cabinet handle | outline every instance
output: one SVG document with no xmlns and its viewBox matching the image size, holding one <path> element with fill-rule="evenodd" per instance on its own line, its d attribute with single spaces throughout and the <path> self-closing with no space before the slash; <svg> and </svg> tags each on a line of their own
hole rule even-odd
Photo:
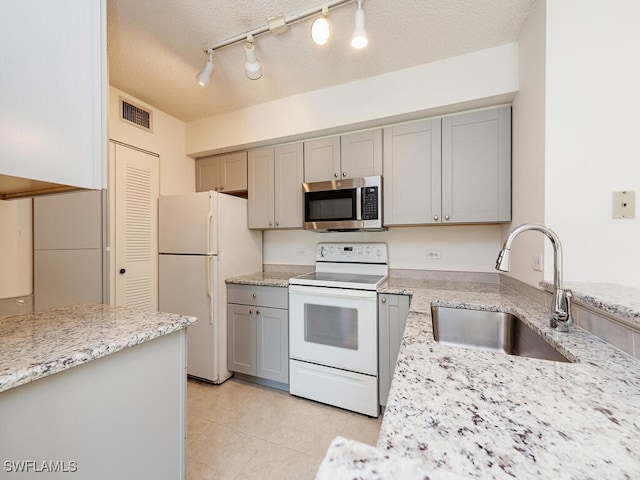
<svg viewBox="0 0 640 480">
<path fill-rule="evenodd" d="M 276 228 L 278 225 L 279 227 L 279 223 L 277 220 L 275 223 Z"/>
<path fill-rule="evenodd" d="M 253 314 L 253 310 L 251 308 L 249 311 L 250 316 L 251 315 Z"/>
<path fill-rule="evenodd" d="M 343 177 L 346 177 L 347 175 L 346 171 L 345 173 L 344 171 L 342 174 Z"/>
<path fill-rule="evenodd" d="M 334 173 L 334 177 L 337 178 L 339 176 L 338 173 Z"/>
<path fill-rule="evenodd" d="M 438 221 L 439 220 L 439 216 L 438 215 L 434 215 L 434 218 L 433 216 L 434 221 Z"/>
<path fill-rule="evenodd" d="M 219 189 L 219 187 L 214 187 L 214 191 L 216 191 L 216 193 Z"/>
<path fill-rule="evenodd" d="M 268 224 L 270 227 L 273 226 L 273 222 L 271 221 L 269 221 Z"/>
<path fill-rule="evenodd" d="M 258 310 L 256 310 L 256 315 L 260 315 L 260 311 Z"/>
<path fill-rule="evenodd" d="M 445 220 L 450 220 L 450 216 L 448 215 L 446 215 L 445 218 Z"/>
<path fill-rule="evenodd" d="M 220 189 L 220 191 L 223 191 L 225 187 L 223 186 L 221 186 Z"/>
<path fill-rule="evenodd" d="M 255 293 L 253 293 L 252 296 L 253 299 L 257 298 L 257 294 Z"/>
<path fill-rule="evenodd" d="M 382 297 L 381 299 L 381 303 L 386 303 L 386 297 Z"/>
<path fill-rule="evenodd" d="M 125 268 L 121 268 L 119 271 L 120 274 L 122 275 L 126 273 L 126 269 Z"/>
</svg>

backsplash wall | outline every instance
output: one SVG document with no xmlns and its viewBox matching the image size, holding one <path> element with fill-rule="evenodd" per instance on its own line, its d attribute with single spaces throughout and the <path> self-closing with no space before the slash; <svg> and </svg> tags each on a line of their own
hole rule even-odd
<svg viewBox="0 0 640 480">
<path fill-rule="evenodd" d="M 389 250 L 389 267 L 396 269 L 465 271 L 470 272 L 495 272 L 494 267 L 496 258 L 501 246 L 501 225 L 474 225 L 450 226 L 414 227 L 394 227 L 385 232 L 342 232 L 318 233 L 301 230 L 266 230 L 263 235 L 263 252 L 264 264 L 286 265 L 313 265 L 315 261 L 315 245 L 320 242 L 387 242 Z M 440 260 L 427 259 L 428 251 L 440 251 Z"/>
</svg>

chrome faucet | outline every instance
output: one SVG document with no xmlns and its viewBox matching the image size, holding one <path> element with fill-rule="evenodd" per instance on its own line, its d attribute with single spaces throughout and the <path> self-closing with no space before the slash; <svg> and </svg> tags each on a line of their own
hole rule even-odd
<svg viewBox="0 0 640 480">
<path fill-rule="evenodd" d="M 511 245 L 516 236 L 525 231 L 530 230 L 541 232 L 548 237 L 551 242 L 554 249 L 554 265 L 553 302 L 551 308 L 550 326 L 561 332 L 568 332 L 570 327 L 573 323 L 571 312 L 571 292 L 563 290 L 562 271 L 562 247 L 559 238 L 556 233 L 544 225 L 536 224 L 523 224 L 514 229 L 508 236 L 498 257 L 495 268 L 500 271 L 507 272 L 510 268 L 510 263 Z"/>
</svg>

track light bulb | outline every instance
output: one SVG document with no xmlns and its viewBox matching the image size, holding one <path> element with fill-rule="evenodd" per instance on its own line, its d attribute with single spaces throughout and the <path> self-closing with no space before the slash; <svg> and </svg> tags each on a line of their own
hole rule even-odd
<svg viewBox="0 0 640 480">
<path fill-rule="evenodd" d="M 197 74 L 196 78 L 202 87 L 206 87 L 209 85 L 212 73 L 214 68 L 213 59 L 213 52 L 209 52 L 209 59 L 201 71 Z"/>
<path fill-rule="evenodd" d="M 246 58 L 245 67 L 246 76 L 252 80 L 257 80 L 262 76 L 261 65 L 256 57 L 254 44 L 250 41 L 247 41 L 244 46 L 245 54 Z"/>
<path fill-rule="evenodd" d="M 355 27 L 354 31 L 352 35 L 351 43 L 352 47 L 357 49 L 361 49 L 367 46 L 368 42 L 367 34 L 364 25 L 364 12 L 362 9 L 362 0 L 358 0 L 358 5 L 355 17 Z"/>
<path fill-rule="evenodd" d="M 322 12 L 322 16 L 316 18 L 313 22 L 311 26 L 311 36 L 314 43 L 321 46 L 326 44 L 331 35 L 330 25 L 328 21 L 328 7 L 324 6 Z"/>
</svg>

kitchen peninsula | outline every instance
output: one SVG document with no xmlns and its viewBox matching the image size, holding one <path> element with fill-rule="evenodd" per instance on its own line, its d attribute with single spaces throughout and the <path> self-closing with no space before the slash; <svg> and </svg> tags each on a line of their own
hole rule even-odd
<svg viewBox="0 0 640 480">
<path fill-rule="evenodd" d="M 548 326 L 548 309 L 500 284 L 426 281 L 392 278 L 378 290 L 382 293 L 413 295 L 410 310 L 376 450 L 346 439 L 335 439 L 316 478 L 394 478 L 398 472 L 414 472 L 402 478 L 422 478 L 426 473 L 431 478 L 563 478 L 639 478 L 640 422 L 640 383 L 638 359 L 624 353 L 581 328 L 572 327 L 570 333 L 558 333 Z M 566 363 L 510 356 L 439 344 L 433 338 L 431 311 L 432 305 L 510 312 L 524 320 L 572 362 Z M 637 322 L 637 313 L 611 307 L 624 312 L 630 322 Z"/>
<path fill-rule="evenodd" d="M 102 479 L 113 478 L 132 478 L 178 479 L 185 476 L 186 327 L 195 322 L 196 318 L 106 305 L 83 304 L 33 313 L 0 318 L 0 338 L 2 342 L 0 361 L 0 448 L 3 472 L 23 472 L 27 478 L 38 472 L 38 478 L 48 478 L 46 473 L 58 477 L 77 472 L 80 478 Z"/>
</svg>

